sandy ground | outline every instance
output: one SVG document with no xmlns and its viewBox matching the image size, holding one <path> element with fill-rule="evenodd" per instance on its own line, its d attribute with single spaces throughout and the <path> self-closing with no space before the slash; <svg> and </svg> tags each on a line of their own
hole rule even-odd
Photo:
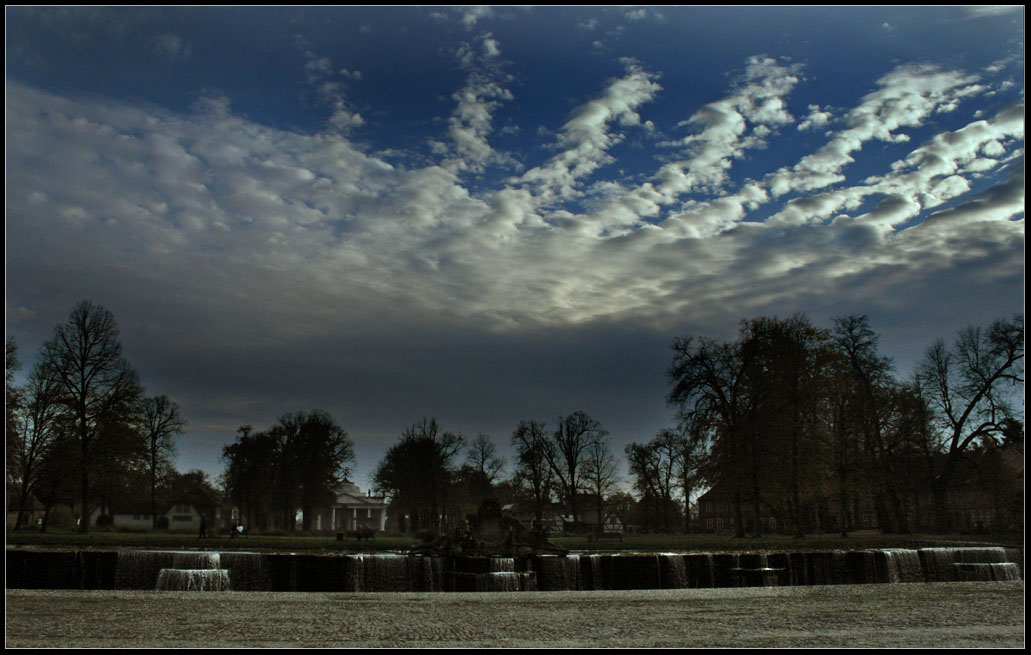
<svg viewBox="0 0 1031 655">
<path fill-rule="evenodd" d="M 60 591 L 7 590 L 6 595 L 6 647 L 551 647 L 1024 647 L 1024 582 L 954 583 L 677 590 L 493 593 L 307 593 Z"/>
</svg>

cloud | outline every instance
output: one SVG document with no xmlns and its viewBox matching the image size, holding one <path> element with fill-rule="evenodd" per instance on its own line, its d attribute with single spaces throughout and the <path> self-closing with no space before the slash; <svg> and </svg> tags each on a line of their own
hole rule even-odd
<svg viewBox="0 0 1031 655">
<path fill-rule="evenodd" d="M 463 88 L 451 95 L 457 106 L 448 120 L 448 131 L 452 144 L 451 151 L 445 146 L 438 149 L 450 157 L 441 165 L 451 171 L 481 173 L 489 165 L 498 165 L 510 168 L 518 167 L 518 163 L 510 156 L 497 152 L 490 146 L 488 139 L 493 129 L 493 114 L 503 102 L 513 100 L 512 94 L 504 85 L 505 76 L 497 59 L 501 53 L 499 42 L 489 33 L 481 35 L 482 52 L 464 43 L 457 53 L 462 68 L 468 72 Z"/>
<path fill-rule="evenodd" d="M 610 81 L 600 96 L 576 108 L 569 119 L 560 129 L 557 146 L 563 150 L 547 162 L 524 173 L 520 178 L 511 180 L 513 185 L 531 185 L 543 204 L 574 197 L 580 194 L 578 182 L 613 160 L 607 150 L 624 139 L 622 133 L 611 131 L 613 124 L 624 127 L 643 126 L 636 108 L 652 99 L 662 88 L 656 81 L 658 76 L 645 70 L 635 61 L 626 58 L 623 63 L 626 72 L 624 76 Z"/>
<path fill-rule="evenodd" d="M 736 83 L 732 94 L 723 99 L 707 104 L 680 125 L 697 128 L 696 132 L 675 142 L 668 142 L 662 145 L 682 149 L 690 157 L 665 164 L 658 176 L 662 179 L 658 190 L 665 195 L 674 197 L 703 188 L 711 190 L 718 189 L 723 185 L 733 160 L 742 157 L 747 149 L 762 147 L 771 129 L 790 123 L 794 119 L 787 110 L 784 96 L 790 93 L 799 80 L 796 67 L 782 65 L 768 57 L 753 57 L 746 64 L 745 72 Z"/>
<path fill-rule="evenodd" d="M 345 94 L 347 86 L 343 79 L 358 81 L 362 79 L 361 71 L 350 71 L 346 69 L 335 70 L 331 58 L 321 57 L 309 50 L 305 50 L 305 67 L 306 83 L 315 91 L 319 103 L 333 110 L 326 123 L 339 133 L 347 134 L 365 123 L 363 117 L 352 107 Z"/>
<path fill-rule="evenodd" d="M 188 58 L 191 53 L 191 48 L 190 44 L 180 37 L 173 34 L 163 34 L 156 37 L 154 43 L 154 50 L 160 55 L 174 60 Z"/>
<path fill-rule="evenodd" d="M 898 143 L 908 141 L 909 137 L 898 130 L 908 127 L 918 127 L 935 112 L 954 109 L 958 101 L 980 92 L 984 88 L 977 85 L 978 77 L 954 71 L 943 71 L 934 66 L 922 65 L 903 65 L 877 81 L 879 89 L 863 97 L 860 105 L 845 114 L 846 129 L 832 134 L 830 142 L 814 153 L 805 157 L 791 169 L 784 168 L 768 176 L 765 181 L 774 197 L 794 192 L 815 190 L 843 181 L 842 169 L 853 162 L 852 153 L 862 148 L 865 141 L 876 140 Z"/>
<path fill-rule="evenodd" d="M 760 56 L 750 60 L 728 93 L 683 119 L 691 133 L 665 146 L 678 154 L 675 168 L 660 167 L 656 178 L 638 184 L 599 174 L 629 130 L 649 130 L 643 110 L 660 92 L 659 75 L 628 59 L 621 74 L 571 113 L 554 140 L 560 150 L 541 165 L 492 190 L 474 192 L 463 182 L 462 173 L 497 161 L 488 143 L 495 108 L 508 97 L 483 36 L 474 46 L 449 125 L 452 140 L 438 163 L 397 168 L 332 129 L 306 135 L 257 124 L 237 115 L 222 97 L 205 98 L 191 115 L 40 92 L 16 83 L 8 83 L 8 237 L 22 246 L 9 253 L 11 274 L 26 312 L 47 315 L 35 302 L 71 303 L 91 289 L 103 289 L 126 302 L 144 288 L 155 300 L 146 302 L 158 336 L 192 321 L 201 326 L 198 341 L 233 333 L 231 350 L 411 325 L 474 325 L 489 331 L 523 331 L 537 327 L 629 322 L 667 329 L 687 315 L 714 318 L 731 309 L 738 316 L 780 303 L 794 307 L 802 295 L 833 294 L 836 284 L 881 272 L 887 280 L 920 277 L 929 249 L 947 253 L 933 270 L 970 255 L 953 246 L 975 217 L 987 243 L 999 238 L 992 256 L 1021 247 L 1020 196 L 1012 189 L 979 203 L 954 204 L 969 195 L 976 181 L 1015 163 L 1023 141 L 1023 106 L 1008 108 L 917 145 L 886 171 L 850 185 L 801 194 L 778 206 L 769 177 L 727 187 L 729 165 L 794 123 L 785 99 L 801 80 L 796 68 Z M 826 159 L 825 174 L 837 175 L 848 149 L 920 121 L 972 85 L 970 76 L 927 69 L 900 69 L 845 115 L 847 126 L 829 137 L 840 149 L 814 153 Z M 309 56 L 309 82 L 341 81 L 332 62 Z M 30 263 L 42 271 L 35 280 L 19 277 Z M 53 294 L 54 279 L 73 279 L 62 294 Z M 933 206 L 943 209 L 924 225 L 917 219 Z M 763 222 L 748 217 L 764 206 L 770 214 Z M 870 126 L 871 114 L 886 124 Z"/>
</svg>

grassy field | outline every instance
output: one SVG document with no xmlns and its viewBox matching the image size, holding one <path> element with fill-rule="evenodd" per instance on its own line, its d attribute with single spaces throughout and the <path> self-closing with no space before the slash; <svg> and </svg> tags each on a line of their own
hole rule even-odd
<svg viewBox="0 0 1031 655">
<path fill-rule="evenodd" d="M 215 647 L 412 647 L 631 648 L 635 647 L 754 648 L 961 648 L 1024 647 L 1023 582 L 965 582 L 797 587 L 568 592 L 474 593 L 297 593 L 8 590 L 6 594 L 5 646 L 38 648 Z"/>
<path fill-rule="evenodd" d="M 585 537 L 554 537 L 549 540 L 556 545 L 575 551 L 686 552 L 856 550 L 871 548 L 913 548 L 955 545 L 983 545 L 1023 547 L 1023 536 L 959 535 L 888 535 L 873 531 L 860 531 L 843 538 L 836 534 L 809 535 L 802 539 L 781 535 L 770 535 L 740 539 L 725 535 L 701 534 L 679 535 L 625 535 L 622 540 L 608 539 L 593 541 Z M 191 533 L 95 531 L 85 534 L 55 531 L 45 533 L 7 530 L 6 539 L 7 546 L 23 546 L 108 549 L 115 548 L 181 548 L 219 550 L 256 550 L 338 552 L 373 552 L 404 551 L 422 543 L 414 537 L 403 535 L 377 535 L 373 541 L 357 542 L 353 537 L 338 541 L 333 535 L 268 535 L 254 534 L 235 539 L 221 536 L 202 539 Z"/>
</svg>

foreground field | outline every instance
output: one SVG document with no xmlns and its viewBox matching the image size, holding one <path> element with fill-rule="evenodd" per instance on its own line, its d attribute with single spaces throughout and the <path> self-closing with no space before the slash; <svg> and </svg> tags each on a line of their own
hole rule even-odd
<svg viewBox="0 0 1031 655">
<path fill-rule="evenodd" d="M 593 647 L 1024 647 L 1023 582 L 989 583 L 964 582 L 757 588 L 582 592 L 350 594 L 34 591 L 9 589 L 6 593 L 6 647 L 535 647 L 540 648 Z"/>
</svg>

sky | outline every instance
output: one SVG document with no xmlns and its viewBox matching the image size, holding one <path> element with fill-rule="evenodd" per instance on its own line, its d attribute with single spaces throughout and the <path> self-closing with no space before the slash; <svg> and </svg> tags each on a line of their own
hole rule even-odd
<svg viewBox="0 0 1031 655">
<path fill-rule="evenodd" d="M 88 298 L 115 314 L 124 351 L 149 395 L 169 395 L 189 423 L 178 441 L 178 468 L 222 473 L 221 450 L 244 424 L 266 429 L 285 413 L 324 408 L 352 436 L 357 457 L 351 478 L 366 490 L 377 463 L 403 430 L 427 416 L 470 440 L 486 433 L 511 463 L 510 436 L 518 423 L 585 411 L 607 428 L 614 453 L 672 426 L 673 410 L 665 403 L 674 336 L 733 340 L 742 319 L 805 313 L 820 328 L 847 314 L 866 315 L 902 380 L 935 339 L 951 340 L 959 329 L 1024 312 L 1024 15 L 1022 7 L 401 7 L 6 7 L 5 329 L 18 345 L 23 375 L 75 303 Z"/>
</svg>

